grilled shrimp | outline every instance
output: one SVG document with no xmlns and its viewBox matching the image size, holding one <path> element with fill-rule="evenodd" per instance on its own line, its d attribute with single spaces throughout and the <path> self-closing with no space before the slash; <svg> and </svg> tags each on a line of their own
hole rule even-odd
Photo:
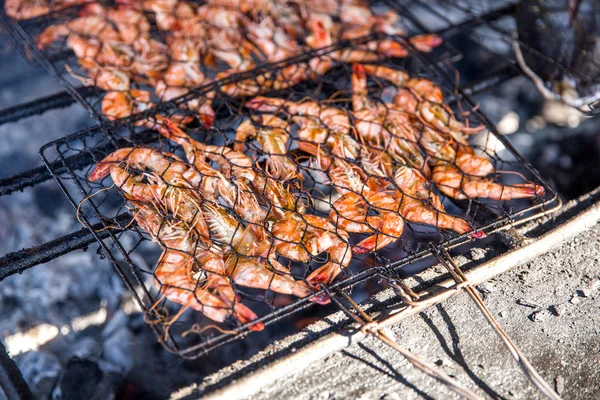
<svg viewBox="0 0 600 400">
<path fill-rule="evenodd" d="M 125 42 L 130 42 L 141 36 L 148 36 L 150 31 L 150 24 L 142 11 L 126 6 L 108 8 L 107 17 L 116 27 L 119 33 L 121 39 Z"/>
<path fill-rule="evenodd" d="M 240 217 L 251 224 L 250 227 L 255 235 L 261 241 L 263 237 L 262 222 L 265 214 L 254 194 L 244 181 L 239 179 L 231 183 L 221 172 L 214 169 L 206 162 L 206 158 L 228 167 L 239 178 L 254 178 L 255 174 L 252 168 L 252 161 L 242 153 L 230 149 L 226 147 L 207 145 L 194 140 L 170 120 L 165 118 L 163 121 L 167 127 L 159 126 L 158 130 L 162 134 L 178 143 L 183 147 L 189 162 L 193 164 L 198 173 L 190 177 L 189 183 L 195 187 L 201 188 L 204 197 L 215 201 L 220 197 L 228 206 L 233 208 Z"/>
<path fill-rule="evenodd" d="M 172 301 L 199 311 L 211 319 L 218 322 L 224 322 L 227 317 L 232 316 L 244 324 L 256 319 L 257 315 L 244 305 L 231 300 L 226 302 L 219 297 L 200 287 L 197 282 L 191 281 L 190 276 L 194 265 L 201 263 L 200 267 L 207 270 L 220 273 L 225 272 L 225 264 L 221 256 L 209 250 L 198 249 L 198 244 L 193 238 L 193 233 L 180 224 L 169 221 L 148 205 L 135 207 L 135 218 L 141 228 L 150 234 L 153 240 L 165 248 L 154 271 L 156 285 L 160 288 L 160 292 Z M 261 322 L 251 325 L 250 330 L 262 330 L 264 326 Z"/>
<path fill-rule="evenodd" d="M 464 233 L 471 232 L 473 229 L 468 222 L 461 218 L 450 215 L 446 213 L 437 195 L 435 194 L 426 186 L 428 183 L 424 176 L 416 169 L 401 166 L 396 171 L 394 175 L 394 181 L 402 191 L 396 191 L 395 196 L 399 202 L 400 206 L 400 212 L 404 218 L 411 222 L 427 224 L 439 228 L 452 230 L 459 233 Z M 487 236 L 484 232 L 476 232 L 469 235 L 474 238 L 482 238 Z"/>
<path fill-rule="evenodd" d="M 359 195 L 352 192 L 348 192 L 334 203 L 331 218 L 342 227 L 351 232 L 369 233 L 373 232 L 377 233 L 369 237 L 354 246 L 353 251 L 356 254 L 361 254 L 376 251 L 385 247 L 399 239 L 404 229 L 404 222 L 399 213 L 398 201 L 385 192 L 376 193 L 372 190 L 368 190 Z M 379 212 L 379 216 L 365 216 L 368 211 L 368 207 Z M 354 231 L 356 225 L 363 225 Z M 342 222 L 344 220 L 351 223 Z"/>
<path fill-rule="evenodd" d="M 545 189 L 541 186 L 529 183 L 525 184 L 507 185 L 496 183 L 488 179 L 467 176 L 451 165 L 442 164 L 433 168 L 432 180 L 441 191 L 448 196 L 460 200 L 471 199 L 479 197 L 497 200 L 506 200 L 522 198 L 531 198 L 545 195 Z"/>
<path fill-rule="evenodd" d="M 456 150 L 453 141 L 444 137 L 437 131 L 429 127 L 423 127 L 421 137 L 419 142 L 426 152 L 431 157 L 430 162 L 434 165 L 445 163 L 456 165 L 458 169 L 466 174 L 474 176 L 484 177 L 494 172 L 494 167 L 490 160 L 484 157 L 475 155 L 473 150 L 470 146 L 458 145 Z"/>
<path fill-rule="evenodd" d="M 154 105 L 150 100 L 151 93 L 147 91 L 134 89 L 127 91 L 111 91 L 106 93 L 102 101 L 102 113 L 110 120 L 114 120 L 127 117 L 133 114 L 144 111 L 154 106 Z M 143 124 L 145 122 L 141 121 L 139 122 Z"/>
<path fill-rule="evenodd" d="M 325 252 L 330 255 L 330 261 L 320 267 L 308 276 L 307 280 L 310 285 L 316 288 L 321 284 L 329 284 L 348 266 L 352 257 L 352 251 L 348 241 L 348 234 L 344 231 L 335 227 L 328 219 L 309 214 L 301 215 L 294 212 L 286 212 L 283 217 L 272 223 L 271 232 L 275 240 L 277 251 L 284 256 L 290 259 L 301 262 L 309 262 L 311 258 Z"/>
<path fill-rule="evenodd" d="M 249 50 L 246 45 L 239 46 L 234 43 L 229 32 L 211 28 L 210 33 L 212 41 L 210 45 L 210 54 L 230 65 L 230 70 L 220 76 L 224 76 L 236 72 L 241 72 L 256 67 Z"/>
<path fill-rule="evenodd" d="M 278 262 L 273 260 L 259 262 L 255 259 L 243 258 L 235 258 L 236 262 L 232 264 L 229 274 L 236 284 L 253 288 L 268 290 L 278 293 L 296 296 L 302 298 L 311 294 L 311 290 L 305 282 L 295 280 L 283 266 L 275 269 L 271 266 Z"/>
<path fill-rule="evenodd" d="M 394 103 L 405 111 L 416 115 L 424 122 L 446 133 L 456 136 L 459 142 L 464 141 L 461 137 L 461 133 L 468 134 L 478 133 L 485 129 L 483 126 L 475 127 L 468 127 L 456 120 L 451 110 L 442 105 L 444 98 L 441 89 L 434 83 L 426 79 L 420 78 L 412 78 L 405 72 L 382 66 L 364 65 L 364 70 L 369 74 L 385 80 L 395 85 L 398 91 L 394 99 Z"/>
<path fill-rule="evenodd" d="M 448 107 L 443 105 L 444 100 L 444 96 L 440 87 L 428 79 L 422 78 L 412 78 L 405 72 L 382 66 L 365 65 L 365 70 L 369 74 L 385 80 L 395 85 L 398 90 L 394 99 L 394 103 L 407 112 L 417 115 L 423 122 L 428 124 L 445 133 L 452 135 L 457 142 L 465 144 L 465 140 L 461 134 L 472 134 L 480 132 L 486 128 L 484 126 L 468 127 L 457 120 L 452 112 Z"/>
<path fill-rule="evenodd" d="M 110 24 L 104 16 L 94 15 L 88 15 L 74 19 L 63 24 L 52 25 L 45 29 L 36 39 L 36 44 L 39 49 L 43 49 L 55 42 L 67 38 L 70 34 L 75 34 L 104 41 L 117 41 L 121 40 L 119 33 Z"/>
<path fill-rule="evenodd" d="M 418 145 L 418 135 L 413 127 L 409 115 L 403 111 L 399 110 L 389 104 L 376 103 L 368 99 L 366 73 L 362 65 L 356 64 L 353 66 L 352 85 L 352 95 L 353 113 L 356 119 L 355 126 L 357 133 L 365 143 L 378 149 L 386 151 L 394 161 L 404 164 L 407 163 L 420 169 L 426 168 L 426 162 Z"/>
<path fill-rule="evenodd" d="M 168 40 L 169 54 L 171 62 L 164 73 L 163 78 L 166 84 L 170 86 L 185 86 L 191 88 L 201 85 L 205 82 L 204 74 L 199 70 L 200 54 L 198 50 L 198 45 L 191 39 L 183 37 L 184 38 L 175 37 Z"/>
<path fill-rule="evenodd" d="M 268 62 L 276 62 L 297 54 L 300 52 L 300 48 L 296 41 L 291 38 L 285 31 L 276 25 L 272 18 L 266 17 L 259 23 L 252 21 L 249 19 L 244 19 L 244 26 L 248 33 L 249 38 L 254 45 L 260 50 L 259 56 L 263 56 Z"/>
<path fill-rule="evenodd" d="M 227 178 L 233 175 L 238 178 L 244 178 L 252 182 L 255 178 L 256 174 L 253 170 L 253 163 L 251 159 L 243 153 L 224 146 L 207 145 L 193 139 L 188 135 L 171 120 L 164 118 L 163 121 L 168 129 L 159 128 L 159 132 L 182 146 L 186 154 L 188 161 L 194 164 L 197 159 L 204 161 L 208 159 L 217 163 Z"/>
<path fill-rule="evenodd" d="M 152 173 L 148 178 L 150 185 L 145 187 L 143 183 L 138 183 L 131 173 L 124 169 L 113 164 L 110 169 L 111 177 L 116 185 L 127 194 L 131 196 L 141 203 L 148 202 L 155 204 L 163 204 L 167 211 L 172 213 L 174 217 L 179 219 L 195 229 L 203 242 L 209 246 L 211 243 L 208 228 L 204 218 L 201 206 L 202 201 L 198 199 L 187 190 L 185 188 L 177 187 L 164 183 L 162 179 Z"/>
<path fill-rule="evenodd" d="M 453 164 L 457 158 L 456 151 L 454 146 L 454 142 L 450 139 L 444 136 L 438 131 L 427 126 L 424 126 L 421 131 L 421 135 L 419 141 L 420 144 L 430 158 L 430 164 L 448 163 Z"/>
<path fill-rule="evenodd" d="M 395 199 L 386 192 L 379 192 L 376 187 L 371 187 L 373 180 L 365 178 L 363 173 L 360 169 L 337 157 L 331 158 L 315 145 L 301 142 L 299 145 L 301 149 L 316 157 L 320 168 L 326 171 L 335 187 L 342 195 L 332 206 L 330 218 L 335 225 L 349 232 L 362 233 L 376 233 L 354 246 L 353 250 L 355 254 L 361 254 L 378 250 L 394 242 L 401 236 L 404 229 L 404 222 L 398 211 L 398 205 Z M 368 216 L 369 208 L 376 212 L 380 215 Z"/>
<path fill-rule="evenodd" d="M 75 54 L 81 64 L 88 63 L 92 63 L 102 66 L 118 67 L 128 71 L 134 63 L 135 52 L 133 48 L 126 44 L 119 42 L 103 42 L 93 38 L 86 38 L 77 34 L 70 34 L 67 40 L 67 45 Z"/>
<path fill-rule="evenodd" d="M 149 169 L 157 175 L 163 178 L 168 184 L 180 186 L 185 186 L 187 181 L 181 176 L 190 168 L 187 165 L 171 154 L 168 155 L 156 149 L 150 148 L 120 148 L 107 156 L 103 160 L 96 164 L 95 169 L 90 173 L 89 178 L 92 182 L 99 181 L 108 175 L 113 166 L 121 164 L 130 166 L 142 170 Z"/>
<path fill-rule="evenodd" d="M 101 66 L 92 60 L 79 60 L 81 66 L 88 74 L 89 78 L 70 74 L 75 78 L 82 82 L 83 85 L 88 86 L 95 86 L 106 91 L 126 91 L 130 89 L 130 77 L 128 73 L 122 71 L 119 67 L 105 66 Z"/>
<path fill-rule="evenodd" d="M 351 250 L 348 244 L 348 234 L 340 228 L 336 228 L 325 218 L 306 214 L 306 205 L 296 196 L 290 192 L 284 184 L 268 177 L 258 174 L 253 186 L 257 192 L 261 193 L 273 207 L 269 209 L 268 221 L 277 251 L 286 258 L 301 262 L 308 262 L 311 258 L 325 252 L 330 255 L 330 261 L 313 272 L 307 279 L 310 285 L 318 289 L 319 285 L 323 283 L 330 283 L 351 262 Z M 321 303 L 329 301 L 325 299 L 317 299 L 313 301 Z"/>
<path fill-rule="evenodd" d="M 471 227 L 464 219 L 452 216 L 446 213 L 440 199 L 431 189 L 428 181 L 420 170 L 406 165 L 397 165 L 393 173 L 390 160 L 385 160 L 384 153 L 378 154 L 372 151 L 363 151 L 361 161 L 362 165 L 369 174 L 383 178 L 392 178 L 397 190 L 394 190 L 393 195 L 398 201 L 400 214 L 408 221 L 416 223 L 422 223 L 444 229 L 450 229 L 460 233 L 466 233 L 472 231 Z M 385 191 L 390 183 L 382 178 L 380 188 Z M 486 235 L 482 233 L 472 233 L 472 237 L 480 238 Z"/>
<path fill-rule="evenodd" d="M 458 146 L 456 155 L 457 155 L 455 164 L 464 173 L 475 176 L 484 177 L 489 175 L 495 171 L 495 169 L 491 161 L 484 157 L 475 155 L 473 149 L 468 146 Z"/>
<path fill-rule="evenodd" d="M 205 209 L 210 228 L 216 243 L 223 245 L 223 251 L 227 256 L 228 274 L 237 284 L 260 289 L 267 289 L 284 294 L 292 294 L 302 298 L 310 294 L 310 290 L 304 282 L 295 280 L 285 268 L 278 263 L 275 257 L 274 247 L 268 240 L 258 241 L 251 231 L 243 226 L 223 209 L 215 204 L 205 203 Z"/>
<path fill-rule="evenodd" d="M 292 115 L 292 120 L 299 125 L 300 129 L 297 133 L 301 141 L 317 144 L 327 143 L 336 156 L 344 158 L 349 157 L 354 158 L 358 157 L 358 143 L 348 134 L 351 128 L 349 117 L 345 111 L 336 107 L 323 105 L 313 100 L 308 100 L 301 102 L 294 102 L 278 98 L 273 98 L 258 96 L 246 103 L 247 107 L 256 110 L 274 112 L 283 111 Z"/>
<path fill-rule="evenodd" d="M 215 117 L 215 113 L 212 107 L 212 97 L 214 94 L 208 93 L 203 97 L 198 97 L 181 104 L 180 109 L 191 110 L 197 113 L 199 118 L 205 127 L 209 128 L 213 126 Z M 155 83 L 154 87 L 156 93 L 162 101 L 168 101 L 184 95 L 189 92 L 189 88 L 182 86 L 169 86 L 164 80 L 160 80 Z"/>
<path fill-rule="evenodd" d="M 283 111 L 297 118 L 306 118 L 317 122 L 331 130 L 342 132 L 348 132 L 351 126 L 348 115 L 345 111 L 339 108 L 325 105 L 313 100 L 307 100 L 300 102 L 294 102 L 279 98 L 258 96 L 245 103 L 245 106 L 251 109 L 276 113 Z"/>
<path fill-rule="evenodd" d="M 321 68 L 319 62 L 310 62 L 317 59 L 312 59 L 307 63 L 300 63 L 291 65 L 272 71 L 262 73 L 252 78 L 244 79 L 231 83 L 224 84 L 221 88 L 223 92 L 233 97 L 251 96 L 270 91 L 282 90 L 288 88 L 308 79 L 313 76 L 317 68 Z M 217 79 L 221 79 L 240 71 L 231 70 L 217 74 Z"/>
<path fill-rule="evenodd" d="M 58 3 L 58 4 L 49 5 L 47 1 L 41 0 L 6 0 L 4 5 L 6 14 L 8 17 L 18 20 L 24 20 L 44 15 L 54 10 L 58 10 L 69 6 L 69 4 L 65 2 L 65 4 Z"/>
<path fill-rule="evenodd" d="M 93 182 L 102 179 L 110 172 L 113 179 L 117 185 L 132 174 L 124 172 L 128 175 L 116 180 L 112 173 L 114 167 L 122 163 L 143 171 L 149 169 L 154 173 L 150 175 L 151 182 L 157 184 L 163 181 L 167 185 L 160 185 L 161 191 L 158 196 L 167 206 L 169 210 L 182 220 L 197 229 L 199 234 L 204 242 L 210 245 L 210 238 L 207 225 L 204 219 L 201 206 L 202 200 L 189 184 L 190 180 L 184 173 L 189 175 L 195 173 L 186 164 L 155 149 L 147 148 L 121 148 L 112 153 L 96 165 L 95 170 L 90 173 L 89 179 Z M 139 201 L 148 201 L 153 199 L 143 198 Z"/>
<path fill-rule="evenodd" d="M 231 315 L 231 307 L 216 296 L 207 291 L 201 289 L 197 283 L 191 282 L 188 276 L 187 267 L 193 261 L 193 257 L 187 254 L 174 250 L 166 250 L 161 256 L 154 273 L 155 277 L 155 284 L 160 288 L 160 292 L 166 296 L 169 300 L 190 308 L 195 309 L 214 321 L 223 322 Z M 235 315 L 240 319 L 247 323 L 245 316 Z M 256 315 L 251 315 L 248 320 L 257 319 Z"/>
<path fill-rule="evenodd" d="M 287 180 L 301 177 L 294 162 L 288 158 L 286 145 L 289 139 L 289 135 L 286 130 L 287 123 L 274 115 L 264 114 L 253 118 L 255 123 L 250 120 L 246 120 L 240 124 L 236 130 L 236 143 L 233 150 L 242 151 L 244 147 L 244 142 L 249 138 L 256 138 L 261 146 L 264 153 L 268 155 L 265 170 L 271 177 Z"/>
</svg>

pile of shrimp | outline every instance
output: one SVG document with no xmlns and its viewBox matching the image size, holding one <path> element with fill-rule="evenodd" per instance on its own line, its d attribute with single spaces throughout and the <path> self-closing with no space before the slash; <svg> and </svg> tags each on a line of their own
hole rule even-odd
<svg viewBox="0 0 600 400">
<path fill-rule="evenodd" d="M 210 0 L 201 5 L 183 0 L 117 0 L 113 7 L 94 2 L 80 6 L 77 18 L 49 26 L 36 39 L 38 49 L 45 49 L 56 43 L 64 43 L 75 53 L 80 68 L 86 76 L 76 76 L 85 85 L 98 87 L 106 92 L 101 105 L 103 114 L 111 121 L 151 108 L 154 101 L 167 101 L 183 96 L 192 89 L 254 68 L 265 63 L 275 63 L 306 52 L 332 45 L 342 40 L 352 39 L 375 33 L 404 36 L 405 32 L 398 26 L 399 16 L 393 11 L 376 15 L 369 9 L 367 0 L 349 0 L 320 2 L 297 0 L 254 0 L 250 1 Z M 232 96 L 250 96 L 274 89 L 282 89 L 327 72 L 338 62 L 371 62 L 383 58 L 407 56 L 407 50 L 399 43 L 389 38 L 365 43 L 350 50 L 332 51 L 327 55 L 289 66 L 263 76 L 223 86 L 221 90 Z M 211 105 L 214 92 L 207 92 L 205 96 L 185 102 L 181 107 L 194 111 L 207 128 L 212 125 L 215 116 Z M 442 43 L 437 35 L 427 34 L 410 38 L 411 44 L 420 51 L 428 52 Z M 11 0 L 6 5 L 19 6 L 42 0 Z M 78 3 L 84 0 L 64 0 Z"/>
<path fill-rule="evenodd" d="M 126 197 L 137 225 L 164 249 L 154 272 L 156 284 L 167 299 L 198 311 L 214 321 L 222 322 L 231 317 L 242 323 L 249 323 L 257 318 L 256 314 L 237 300 L 234 284 L 299 297 L 307 297 L 322 284 L 331 282 L 351 261 L 351 250 L 346 232 L 338 229 L 329 219 L 308 213 L 307 206 L 291 187 L 271 177 L 242 152 L 223 146 L 206 145 L 191 138 L 171 120 L 164 118 L 158 132 L 179 144 L 185 150 L 186 162 L 173 154 L 150 148 L 120 148 L 98 163 L 88 179 L 98 181 L 109 175 Z M 308 262 L 322 253 L 329 254 L 329 261 L 315 270 L 304 280 L 295 280 L 288 267 L 277 261 L 280 255 L 294 261 Z M 310 300 L 322 304 L 329 303 L 328 297 L 316 296 Z M 263 330 L 263 323 L 257 322 L 250 325 L 251 330 Z M 212 167 L 210 162 L 218 164 L 218 170 Z"/>
<path fill-rule="evenodd" d="M 88 179 L 98 181 L 109 175 L 114 183 L 125 195 L 138 226 L 164 249 L 154 273 L 156 284 L 167 299 L 198 311 L 217 322 L 232 318 L 257 330 L 264 328 L 252 310 L 240 303 L 235 290 L 236 285 L 301 297 L 305 297 L 330 284 L 348 267 L 354 255 L 376 252 L 395 242 L 402 236 L 406 222 L 422 224 L 476 238 L 486 237 L 464 219 L 447 213 L 438 193 L 459 200 L 483 198 L 505 200 L 544 196 L 544 188 L 529 182 L 507 185 L 496 182 L 493 176 L 498 173 L 489 158 L 475 153 L 466 136 L 484 131 L 484 126 L 469 126 L 469 120 L 460 121 L 445 103 L 442 90 L 430 80 L 410 77 L 406 72 L 379 65 L 353 64 L 351 97 L 346 107 L 340 103 L 308 99 L 298 102 L 276 97 L 255 96 L 244 104 L 251 116 L 243 119 L 235 129 L 235 140 L 232 146 L 208 145 L 193 139 L 182 129 L 186 122 L 180 119 L 161 117 L 156 127 L 159 133 L 182 148 L 186 159 L 154 148 L 121 148 L 97 164 Z M 334 189 L 328 216 L 317 215 L 307 203 L 306 168 L 316 171 Z M 282 259 L 309 264 L 316 260 L 327 260 L 304 279 L 295 279 Z M 394 91 L 388 102 L 371 95 L 368 90 L 368 76 L 386 81 Z M 293 141 L 300 153 L 305 154 L 303 161 L 289 153 Z M 355 245 L 350 245 L 350 233 L 367 236 Z M 316 295 L 311 300 L 322 304 L 330 302 L 326 295 Z M 253 149 L 257 148 L 262 160 L 251 157 Z"/>
<path fill-rule="evenodd" d="M 5 11 L 7 16 L 16 20 L 27 20 L 45 15 L 51 12 L 63 10 L 63 9 L 87 3 L 93 0 L 5 0 Z"/>
</svg>

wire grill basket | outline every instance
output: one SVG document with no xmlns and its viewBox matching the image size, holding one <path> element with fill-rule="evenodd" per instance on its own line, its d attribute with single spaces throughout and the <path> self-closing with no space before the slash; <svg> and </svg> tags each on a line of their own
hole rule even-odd
<svg viewBox="0 0 600 400">
<path fill-rule="evenodd" d="M 361 24 L 344 21 L 349 11 L 332 2 L 321 5 L 302 5 L 291 2 L 268 3 L 284 9 L 272 10 L 257 6 L 255 10 L 249 5 L 240 9 L 214 6 L 209 2 L 200 5 L 193 2 L 178 1 L 174 2 L 146 2 L 143 7 L 134 2 L 78 2 L 74 5 L 61 2 L 42 3 L 51 12 L 28 19 L 26 13 L 11 10 L 7 3 L 1 19 L 13 40 L 29 59 L 47 68 L 90 114 L 98 122 L 123 118 L 162 102 L 174 99 L 213 81 L 284 61 L 318 49 L 379 32 L 409 33 L 423 50 L 434 51 L 438 60 L 460 57 L 456 50 L 420 29 L 408 19 L 402 19 L 386 1 L 371 1 L 370 10 L 360 10 L 360 18 L 372 18 L 369 29 L 357 29 Z M 398 56 L 401 47 L 376 49 L 364 42 L 365 53 L 378 52 Z M 79 94 L 81 84 L 98 88 L 106 93 L 85 97 Z M 210 124 L 213 112 L 207 105 L 205 119 Z M 300 77 L 287 76 L 288 84 Z M 328 69 L 323 64 L 315 74 Z M 118 99 L 120 107 L 114 106 Z"/>
<path fill-rule="evenodd" d="M 327 72 L 285 88 L 276 86 L 287 70 L 309 70 L 339 52 L 356 50 L 356 43 L 332 47 L 207 85 L 181 98 L 159 104 L 155 109 L 51 142 L 42 149 L 43 160 L 77 211 L 79 220 L 86 226 L 103 226 L 102 251 L 116 267 L 167 349 L 192 359 L 303 309 L 328 301 L 328 290 L 348 290 L 366 280 L 403 277 L 434 264 L 430 249 L 455 247 L 498 230 L 547 209 L 557 195 L 478 111 L 469 98 L 456 90 L 447 72 L 418 53 L 401 37 L 380 37 L 361 40 L 393 41 L 411 53 L 409 58 L 358 65 L 339 63 Z M 445 97 L 461 98 L 450 106 L 422 100 L 443 116 L 452 113 L 457 119 L 444 121 L 471 133 L 466 144 L 461 133 L 451 136 L 449 126 L 436 120 L 427 122 L 427 112 L 395 113 L 391 104 L 398 92 L 416 100 L 415 83 L 435 82 Z M 473 161 L 486 158 L 487 178 L 480 177 L 455 155 L 459 148 Z M 179 281 L 156 266 L 158 260 L 179 262 L 186 274 Z M 400 170 L 421 177 L 421 191 L 414 191 L 395 176 Z M 197 114 L 209 98 L 215 113 L 215 123 L 208 129 Z M 410 74 L 413 80 L 393 85 L 383 67 Z M 198 214 L 183 214 L 177 205 L 193 203 L 209 225 L 203 228 Z M 433 177 L 444 167 L 458 174 L 458 184 Z M 145 191 L 151 183 L 160 197 L 134 196 L 136 183 Z M 173 173 L 186 162 L 195 163 L 182 182 Z M 104 174 L 95 165 L 117 149 L 121 156 L 104 165 Z M 240 97 L 235 91 L 258 85 L 263 89 L 260 98 L 254 92 Z M 468 182 L 484 182 L 495 194 L 474 191 Z M 190 300 L 192 310 L 184 310 L 172 300 L 178 296 Z M 159 157 L 162 167 L 137 159 L 144 154 Z M 381 132 L 369 141 L 361 124 Z M 412 126 L 413 139 L 393 129 Z M 326 117 L 332 113 L 338 115 L 341 127 Z M 411 122 L 401 125 L 396 118 L 409 117 Z M 211 275 L 219 284 L 205 286 Z M 194 162 L 194 157 L 203 157 L 207 163 Z M 360 106 L 372 108 L 361 115 Z M 202 285 L 211 296 L 197 290 Z M 386 146 L 394 141 L 397 151 Z M 358 179 L 357 186 L 345 178 Z M 182 239 L 188 247 L 182 252 Z M 281 196 L 272 195 L 275 187 Z"/>
</svg>

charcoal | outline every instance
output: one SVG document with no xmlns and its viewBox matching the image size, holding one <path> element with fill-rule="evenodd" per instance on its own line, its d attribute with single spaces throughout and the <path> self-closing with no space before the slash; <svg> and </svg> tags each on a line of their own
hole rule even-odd
<svg viewBox="0 0 600 400">
<path fill-rule="evenodd" d="M 125 382 L 124 378 L 120 375 L 112 373 L 104 373 L 95 362 L 77 357 L 73 357 L 67 364 L 61 373 L 52 395 L 52 400 L 69 400 L 74 399 L 107 400 L 118 399 L 123 389 Z"/>
</svg>

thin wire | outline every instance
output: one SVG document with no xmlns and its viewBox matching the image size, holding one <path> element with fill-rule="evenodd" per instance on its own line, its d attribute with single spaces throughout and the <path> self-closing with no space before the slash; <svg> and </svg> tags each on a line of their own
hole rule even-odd
<svg viewBox="0 0 600 400">
<path fill-rule="evenodd" d="M 436 255 L 440 261 L 447 269 L 457 283 L 463 284 L 463 287 L 476 304 L 497 334 L 502 340 L 527 377 L 538 389 L 543 394 L 550 399 L 555 400 L 563 400 L 541 376 L 525 356 L 495 319 L 476 290 L 470 285 L 466 276 L 458 266 L 454 262 L 451 256 L 445 249 L 441 248 Z"/>
<path fill-rule="evenodd" d="M 364 333 L 368 333 L 394 349 L 398 352 L 417 368 L 434 379 L 442 383 L 458 394 L 470 400 L 480 400 L 481 398 L 475 393 L 431 364 L 425 362 L 409 351 L 401 347 L 393 338 L 391 333 L 385 328 L 380 327 L 354 300 L 343 291 L 339 291 L 352 306 L 355 311 L 362 316 L 362 319 L 344 307 L 335 296 L 330 296 L 342 309 L 356 321 L 361 324 L 361 329 Z"/>
</svg>

